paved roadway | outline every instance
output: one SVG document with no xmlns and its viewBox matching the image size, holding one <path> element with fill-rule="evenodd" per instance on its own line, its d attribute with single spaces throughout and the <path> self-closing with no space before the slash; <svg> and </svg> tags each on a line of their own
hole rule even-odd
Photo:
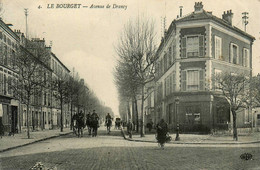
<svg viewBox="0 0 260 170">
<path fill-rule="evenodd" d="M 47 168 L 76 170 L 77 169 L 132 169 L 150 169 L 154 170 L 161 169 L 210 169 L 260 169 L 260 149 L 259 144 L 243 145 L 237 145 L 233 146 L 227 145 L 191 145 L 169 144 L 162 151 L 155 143 L 133 142 L 124 140 L 120 135 L 120 131 L 115 131 L 108 136 L 103 130 L 98 136 L 93 138 L 85 135 L 83 138 L 78 138 L 73 135 L 65 136 L 48 140 L 6 152 L 0 154 L 0 169 L 28 169 L 33 166 L 36 162 L 42 162 Z M 253 154 L 253 160 L 244 161 L 240 159 L 240 155 L 246 152 Z"/>
</svg>

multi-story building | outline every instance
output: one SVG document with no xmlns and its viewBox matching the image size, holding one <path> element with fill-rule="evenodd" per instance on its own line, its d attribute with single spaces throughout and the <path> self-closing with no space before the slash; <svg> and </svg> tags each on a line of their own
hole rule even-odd
<svg viewBox="0 0 260 170">
<path fill-rule="evenodd" d="M 50 64 L 51 62 L 52 75 L 52 79 L 64 79 L 64 78 L 69 76 L 70 71 L 58 58 L 54 53 L 51 53 Z M 55 98 L 55 94 L 54 96 L 52 92 L 51 96 L 52 110 L 52 116 L 53 126 L 55 127 L 59 127 L 61 124 L 61 110 L 60 103 L 59 99 Z M 70 106 L 67 102 L 66 104 L 63 104 L 63 125 L 68 126 L 70 123 L 71 116 L 70 111 Z"/>
<path fill-rule="evenodd" d="M 58 101 L 53 94 L 54 90 L 51 85 L 51 80 L 54 78 L 60 78 L 65 75 L 68 75 L 70 71 L 67 68 L 51 51 L 51 47 L 46 47 L 44 39 L 36 38 L 29 40 L 18 30 L 13 31 L 9 24 L 5 24 L 0 18 L 0 121 L 3 125 L 5 132 L 10 132 L 15 133 L 27 126 L 27 108 L 24 100 L 15 94 L 11 86 L 14 79 L 18 79 L 19 75 L 18 76 L 19 71 L 16 65 L 16 59 L 18 50 L 23 51 L 23 54 L 35 59 L 38 63 L 38 69 L 41 70 L 34 73 L 42 79 L 40 79 L 41 87 L 34 91 L 31 96 L 29 108 L 28 123 L 32 130 L 54 128 L 60 125 L 60 106 Z M 70 122 L 69 104 L 64 104 L 64 119 L 63 125 L 68 125 Z"/>
<path fill-rule="evenodd" d="M 223 13 L 222 18 L 218 18 L 210 12 L 204 11 L 202 2 L 197 2 L 194 6 L 194 11 L 185 16 L 181 16 L 172 22 L 165 34 L 157 52 L 156 71 L 156 91 L 155 95 L 156 117 L 157 121 L 162 118 L 166 119 L 170 126 L 174 128 L 178 122 L 183 131 L 207 131 L 218 128 L 226 129 L 232 121 L 232 117 L 230 113 L 230 106 L 226 99 L 215 90 L 214 75 L 221 72 L 238 73 L 244 73 L 251 77 L 252 67 L 252 45 L 255 38 L 247 33 L 232 25 L 232 20 L 233 14 L 231 10 Z M 239 110 L 237 121 L 237 126 L 242 127 L 248 124 L 248 110 Z"/>
<path fill-rule="evenodd" d="M 17 70 L 15 66 L 15 54 L 17 49 L 19 45 L 19 37 L 10 29 L 9 24 L 5 24 L 1 18 L 0 20 L 0 123 L 2 123 L 4 127 L 4 131 L 7 132 L 16 132 L 19 123 L 18 118 L 18 102 L 15 98 L 14 94 L 12 90 L 9 86 L 9 82 L 13 81 L 12 80 L 17 78 Z"/>
</svg>

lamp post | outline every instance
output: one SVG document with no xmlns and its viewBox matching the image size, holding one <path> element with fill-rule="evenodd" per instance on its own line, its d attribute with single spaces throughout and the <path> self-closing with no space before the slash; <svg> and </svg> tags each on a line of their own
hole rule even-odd
<svg viewBox="0 0 260 170">
<path fill-rule="evenodd" d="M 176 121 L 176 136 L 175 141 L 179 141 L 180 140 L 179 133 L 179 118 L 178 111 L 179 99 L 180 98 L 176 97 L 175 102 L 175 107 Z"/>
</svg>

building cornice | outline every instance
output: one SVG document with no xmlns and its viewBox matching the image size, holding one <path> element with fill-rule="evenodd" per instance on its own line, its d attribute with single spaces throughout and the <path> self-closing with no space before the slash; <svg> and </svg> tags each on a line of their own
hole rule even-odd
<svg viewBox="0 0 260 170">
<path fill-rule="evenodd" d="M 0 18 L 0 25 L 5 31 L 6 32 L 11 36 L 18 42 L 20 41 L 20 39 L 18 35 L 11 29 L 10 29 L 8 25 L 6 25 Z"/>
</svg>

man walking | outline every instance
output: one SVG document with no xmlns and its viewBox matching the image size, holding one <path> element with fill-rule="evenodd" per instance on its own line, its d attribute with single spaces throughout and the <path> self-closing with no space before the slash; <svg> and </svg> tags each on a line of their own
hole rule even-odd
<svg viewBox="0 0 260 170">
<path fill-rule="evenodd" d="M 127 132 L 129 136 L 129 138 L 132 138 L 132 132 L 134 125 L 131 121 L 131 119 L 129 119 L 127 125 Z"/>
<path fill-rule="evenodd" d="M 92 133 L 92 137 L 96 137 L 97 135 L 97 131 L 99 124 L 99 117 L 97 113 L 96 113 L 94 109 L 93 112 L 91 116 L 91 121 L 93 132 Z"/>
</svg>

